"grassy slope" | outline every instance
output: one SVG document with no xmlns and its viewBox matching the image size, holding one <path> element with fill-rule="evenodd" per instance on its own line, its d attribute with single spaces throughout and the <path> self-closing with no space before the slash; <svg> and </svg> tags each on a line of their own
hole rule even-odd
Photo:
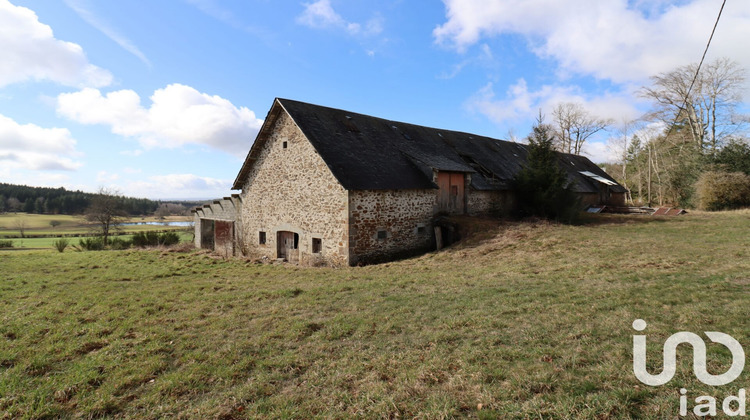
<svg viewBox="0 0 750 420">
<path fill-rule="evenodd" d="M 442 252 L 399 262 L 361 268 L 321 269 L 255 264 L 238 260 L 222 261 L 203 254 L 150 251 L 59 253 L 50 251 L 0 252 L 0 418 L 116 415 L 149 419 L 177 415 L 199 418 L 312 417 L 468 417 L 653 418 L 674 417 L 677 412 L 677 388 L 688 387 L 691 396 L 729 392 L 749 382 L 747 370 L 733 387 L 711 388 L 699 384 L 691 373 L 689 357 L 682 357 L 676 378 L 665 387 L 651 388 L 639 384 L 632 374 L 631 321 L 641 317 L 649 322 L 649 363 L 659 370 L 661 343 L 674 331 L 721 331 L 732 335 L 749 349 L 750 211 L 664 219 L 603 217 L 604 224 L 575 227 L 544 224 L 479 225 L 474 240 Z M 724 372 L 731 356 L 710 345 L 709 371 Z"/>
</svg>

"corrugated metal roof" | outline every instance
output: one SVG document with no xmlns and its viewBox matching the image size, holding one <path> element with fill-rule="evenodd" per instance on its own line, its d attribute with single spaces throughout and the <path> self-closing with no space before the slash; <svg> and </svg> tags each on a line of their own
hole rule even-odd
<svg viewBox="0 0 750 420">
<path fill-rule="evenodd" d="M 607 185 L 617 185 L 617 183 L 613 181 L 609 180 L 598 175 L 592 173 L 588 171 L 579 171 L 580 174 L 587 176 L 599 182 L 603 183 Z"/>
</svg>

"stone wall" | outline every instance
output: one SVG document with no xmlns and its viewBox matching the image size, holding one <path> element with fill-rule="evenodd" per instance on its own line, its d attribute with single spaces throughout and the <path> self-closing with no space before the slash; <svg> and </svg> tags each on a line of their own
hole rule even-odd
<svg viewBox="0 0 750 420">
<path fill-rule="evenodd" d="M 349 191 L 349 235 L 350 265 L 381 262 L 417 254 L 434 249 L 435 245 L 432 220 L 437 204 L 437 189 L 424 190 Z"/>
<path fill-rule="evenodd" d="M 280 231 L 295 232 L 299 237 L 298 247 L 299 263 L 312 264 L 323 262 L 334 265 L 347 264 L 348 257 L 347 191 L 341 186 L 317 152 L 287 113 L 282 111 L 276 120 L 268 138 L 255 140 L 263 142 L 257 158 L 243 183 L 242 194 L 243 205 L 240 220 L 243 254 L 256 257 L 278 258 L 277 239 Z M 322 240 L 320 253 L 313 253 L 313 238 Z M 265 232 L 265 244 L 260 243 L 261 232 Z"/>
<path fill-rule="evenodd" d="M 485 191 L 475 190 L 471 188 L 467 190 L 467 214 L 474 216 L 480 215 L 505 216 L 511 213 L 515 204 L 515 200 L 512 191 Z"/>
</svg>

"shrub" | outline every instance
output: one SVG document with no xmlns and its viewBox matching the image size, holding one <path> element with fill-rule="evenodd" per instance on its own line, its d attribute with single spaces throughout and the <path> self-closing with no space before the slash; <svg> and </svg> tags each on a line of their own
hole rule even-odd
<svg viewBox="0 0 750 420">
<path fill-rule="evenodd" d="M 159 235 L 158 241 L 160 245 L 169 246 L 179 243 L 180 239 L 179 235 L 175 232 L 165 232 Z"/>
<path fill-rule="evenodd" d="M 180 239 L 179 235 L 175 232 L 165 232 L 160 234 L 155 232 L 140 232 L 135 234 L 134 235 L 132 241 L 133 246 L 142 247 L 163 245 L 164 246 L 170 246 L 179 243 Z"/>
<path fill-rule="evenodd" d="M 61 253 L 64 252 L 65 248 L 69 245 L 69 241 L 65 238 L 61 238 L 56 240 L 53 243 L 54 247 Z"/>
<path fill-rule="evenodd" d="M 124 250 L 130 248 L 132 244 L 132 241 L 119 238 L 113 238 L 110 242 L 110 248 L 113 250 Z"/>
<path fill-rule="evenodd" d="M 158 243 L 158 234 L 155 232 L 139 232 L 133 235 L 132 242 L 133 246 L 139 247 L 154 246 Z"/>
<path fill-rule="evenodd" d="M 9 240 L 0 240 L 0 248 L 12 248 L 13 246 L 13 241 Z"/>
<path fill-rule="evenodd" d="M 88 251 L 93 251 L 102 250 L 105 248 L 104 239 L 101 237 L 95 237 L 93 238 L 84 238 L 79 240 L 79 245 L 81 249 Z"/>
<path fill-rule="evenodd" d="M 750 176 L 740 172 L 725 172 L 709 171 L 703 173 L 696 184 L 696 189 L 698 197 L 698 207 L 703 210 L 713 211 L 729 209 L 733 209 L 750 206 Z"/>
</svg>

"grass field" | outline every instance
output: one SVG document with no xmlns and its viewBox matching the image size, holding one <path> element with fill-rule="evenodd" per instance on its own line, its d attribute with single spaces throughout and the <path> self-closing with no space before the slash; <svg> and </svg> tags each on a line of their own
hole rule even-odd
<svg viewBox="0 0 750 420">
<path fill-rule="evenodd" d="M 392 263 L 358 268 L 309 268 L 217 259 L 201 252 L 137 251 L 68 252 L 60 254 L 51 250 L 0 252 L 0 418 L 114 417 L 137 418 L 452 418 L 676 418 L 680 387 L 687 388 L 690 399 L 700 395 L 725 396 L 750 383 L 748 369 L 731 385 L 715 388 L 700 384 L 692 374 L 689 346 L 680 350 L 676 377 L 664 387 L 647 387 L 632 375 L 632 321 L 640 317 L 648 322 L 649 366 L 653 373 L 661 370 L 661 343 L 676 331 L 720 331 L 734 336 L 750 351 L 750 211 L 710 214 L 696 213 L 674 218 L 599 216 L 581 227 L 550 224 L 477 222 L 474 236 L 442 252 Z M 724 347 L 709 344 L 709 372 L 720 373 L 728 368 L 731 357 Z"/>
<path fill-rule="evenodd" d="M 67 215 L 52 215 L 17 213 L 2 213 L 0 217 L 0 237 L 20 237 L 20 232 L 18 228 L 18 222 L 22 220 L 26 227 L 25 235 L 32 236 L 50 236 L 90 234 L 97 227 L 86 220 L 81 216 Z M 124 232 L 132 232 L 156 230 L 181 230 L 185 227 L 180 227 L 156 225 L 135 225 L 119 227 Z M 161 220 L 154 217 L 134 217 L 127 220 L 127 222 L 152 222 L 175 221 L 193 221 L 187 216 L 171 216 Z M 49 224 L 53 221 L 61 223 L 54 228 Z"/>
<path fill-rule="evenodd" d="M 23 238 L 3 239 L 12 241 L 14 247 L 10 250 L 47 248 L 52 249 L 54 248 L 54 242 L 60 238 L 54 237 L 42 237 L 40 238 Z M 178 231 L 181 242 L 190 242 L 193 238 L 193 234 L 183 230 Z M 83 237 L 71 237 L 67 238 L 70 245 L 78 245 L 80 240 L 94 237 L 86 236 Z M 115 236 L 113 237 L 125 240 L 131 240 L 133 236 L 125 234 Z M 1 252 L 9 249 L 0 249 Z"/>
</svg>

